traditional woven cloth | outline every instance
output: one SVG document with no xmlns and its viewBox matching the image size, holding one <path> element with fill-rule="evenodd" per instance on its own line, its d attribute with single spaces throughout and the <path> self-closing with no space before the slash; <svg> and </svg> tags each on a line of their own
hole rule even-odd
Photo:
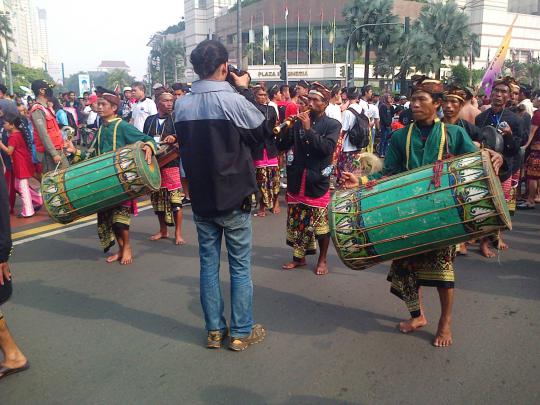
<svg viewBox="0 0 540 405">
<path fill-rule="evenodd" d="M 131 212 L 132 208 L 122 205 L 110 209 L 106 211 L 98 212 L 97 217 L 97 226 L 100 243 L 105 252 L 108 252 L 111 247 L 115 245 L 115 230 L 125 229 L 129 229 L 131 218 Z"/>
<path fill-rule="evenodd" d="M 170 191 L 166 188 L 161 188 L 159 191 L 150 193 L 151 201 L 155 214 L 164 214 L 165 223 L 169 226 L 175 226 L 175 221 L 174 214 L 182 208 L 182 201 L 184 194 L 180 188 L 175 189 Z"/>
<path fill-rule="evenodd" d="M 265 207 L 265 208 L 269 209 L 273 208 L 275 199 L 278 197 L 280 190 L 280 182 L 279 169 L 277 165 L 276 166 L 260 167 L 256 169 L 256 178 L 258 187 L 261 194 L 261 198 Z"/>
<path fill-rule="evenodd" d="M 413 318 L 420 316 L 419 291 L 420 286 L 429 286 L 441 288 L 454 288 L 454 274 L 453 263 L 456 253 L 455 245 L 444 249 L 440 249 L 393 261 L 387 279 L 391 284 L 390 291 L 405 302 L 410 313 Z"/>
<path fill-rule="evenodd" d="M 306 255 L 311 255 L 316 253 L 316 240 L 328 236 L 330 231 L 327 213 L 327 208 L 319 208 L 313 207 L 303 204 L 289 204 L 287 215 L 287 245 L 294 247 L 293 256 L 295 260 L 299 261 L 305 258 Z"/>
<path fill-rule="evenodd" d="M 352 173 L 359 174 L 360 168 L 358 160 L 362 152 L 363 151 L 353 151 L 349 152 L 341 152 L 338 158 L 337 167 L 337 176 L 338 182 L 341 178 L 341 174 L 344 172 L 348 172 Z"/>
<path fill-rule="evenodd" d="M 540 180 L 540 150 L 532 150 L 529 155 L 526 162 L 526 176 L 528 180 Z"/>
</svg>

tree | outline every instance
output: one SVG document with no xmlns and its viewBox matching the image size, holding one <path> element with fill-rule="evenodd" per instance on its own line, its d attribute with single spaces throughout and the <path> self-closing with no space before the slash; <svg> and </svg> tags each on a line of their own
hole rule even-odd
<svg viewBox="0 0 540 405">
<path fill-rule="evenodd" d="M 0 75 L 0 79 L 2 76 L 2 72 L 4 72 L 6 68 L 7 63 L 7 59 L 6 46 L 9 46 L 9 43 L 14 41 L 12 35 L 13 33 L 10 25 L 10 21 L 7 15 L 3 14 L 0 14 Z"/>
<path fill-rule="evenodd" d="M 150 53 L 151 63 L 151 74 L 155 81 L 166 81 L 162 84 L 177 82 L 179 77 L 184 77 L 185 61 L 185 45 L 182 41 L 176 40 L 164 40 L 155 43 Z"/>
<path fill-rule="evenodd" d="M 46 72 L 42 69 L 29 68 L 17 63 L 12 63 L 12 67 L 13 87 L 14 92 L 18 94 L 22 94 L 25 92 L 21 89 L 21 85 L 30 89 L 32 81 L 37 80 L 44 80 L 49 83 L 53 83 L 52 77 Z"/>
<path fill-rule="evenodd" d="M 463 64 L 459 64 L 454 66 L 451 68 L 451 75 L 452 73 L 451 79 L 452 83 L 462 86 L 468 86 L 469 84 L 469 77 L 470 71 Z"/>
<path fill-rule="evenodd" d="M 343 9 L 343 15 L 347 23 L 346 36 L 349 37 L 357 27 L 366 24 L 397 23 L 399 21 L 397 16 L 393 14 L 393 0 L 353 0 Z M 370 26 L 358 30 L 353 40 L 356 40 L 356 48 L 360 47 L 358 41 L 363 39 L 365 43 L 364 51 L 365 55 L 365 71 L 369 73 L 370 51 L 373 47 L 379 57 L 379 49 L 387 48 L 393 37 L 396 31 L 386 26 Z M 364 80 L 367 81 L 367 75 L 365 74 Z"/>
<path fill-rule="evenodd" d="M 440 70 L 444 59 L 454 60 L 458 58 L 466 57 L 470 52 L 471 43 L 477 41 L 469 28 L 467 15 L 459 8 L 454 0 L 435 0 L 426 4 L 421 10 L 419 17 L 413 25 L 413 30 L 421 35 L 415 36 L 418 43 L 412 42 L 411 46 L 416 60 L 415 66 L 417 70 L 427 74 L 434 73 L 436 78 L 440 78 Z"/>
<path fill-rule="evenodd" d="M 115 69 L 108 74 L 107 81 L 107 85 L 108 89 L 114 91 L 117 87 L 120 92 L 125 86 L 129 86 L 135 79 L 133 76 L 129 75 L 127 71 L 120 69 Z"/>
</svg>

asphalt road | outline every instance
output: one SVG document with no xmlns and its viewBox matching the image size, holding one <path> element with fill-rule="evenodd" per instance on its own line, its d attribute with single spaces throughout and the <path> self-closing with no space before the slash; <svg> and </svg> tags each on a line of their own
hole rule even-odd
<svg viewBox="0 0 540 405">
<path fill-rule="evenodd" d="M 389 293 L 386 279 L 387 263 L 359 273 L 345 268 L 331 247 L 330 261 L 331 275 L 319 278 L 311 272 L 315 259 L 309 258 L 310 268 L 287 272 L 279 270 L 280 264 L 291 257 L 291 250 L 284 243 L 285 216 L 254 218 L 253 276 L 255 287 L 254 309 L 256 320 L 268 328 L 267 340 L 239 354 L 224 349 L 213 351 L 203 348 L 205 335 L 198 295 L 198 254 L 195 230 L 190 210 L 186 208 L 185 233 L 189 244 L 178 248 L 169 241 L 149 242 L 146 237 L 157 228 L 154 215 L 148 210 L 133 221 L 135 263 L 128 267 L 104 264 L 93 225 L 17 246 L 11 262 L 16 281 L 13 299 L 2 308 L 16 340 L 32 362 L 31 370 L 0 381 L 0 404 L 428 404 L 540 404 L 540 210 L 519 213 L 507 238 L 512 248 L 493 261 L 479 257 L 474 246 L 467 257 L 457 259 L 457 287 L 454 317 L 454 346 L 444 349 L 430 346 L 440 309 L 435 289 L 426 289 L 427 313 L 431 323 L 421 331 L 406 336 L 398 332 L 394 325 L 408 315 L 403 304 Z M 229 294 L 226 255 L 222 259 L 222 287 Z"/>
</svg>

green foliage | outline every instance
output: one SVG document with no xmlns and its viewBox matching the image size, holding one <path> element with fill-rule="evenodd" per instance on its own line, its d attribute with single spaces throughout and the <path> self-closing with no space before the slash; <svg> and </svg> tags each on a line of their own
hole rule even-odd
<svg viewBox="0 0 540 405">
<path fill-rule="evenodd" d="M 540 59 L 530 59 L 530 61 L 526 63 L 518 62 L 516 61 L 506 60 L 503 67 L 503 73 L 510 75 L 516 78 L 520 83 L 524 83 L 529 84 L 536 89 L 540 88 Z"/>
<path fill-rule="evenodd" d="M 0 36 L 2 39 L 0 42 L 0 78 L 6 67 L 6 51 L 5 46 L 6 40 L 9 44 L 13 42 L 12 31 L 9 20 L 8 16 L 4 15 L 0 15 Z"/>
<path fill-rule="evenodd" d="M 474 50 L 479 51 L 478 41 L 470 31 L 467 15 L 459 8 L 454 0 L 435 0 L 423 6 L 419 17 L 413 25 L 412 30 L 421 35 L 415 36 L 415 41 L 411 43 L 411 51 L 414 55 L 416 60 L 416 69 L 426 74 L 433 73 L 439 78 L 443 59 L 453 60 L 465 57 L 470 53 L 471 42 Z"/>
<path fill-rule="evenodd" d="M 129 86 L 135 79 L 133 76 L 129 75 L 127 71 L 120 69 L 115 69 L 108 74 L 107 81 L 107 88 L 114 91 L 117 86 L 120 92 L 124 88 L 122 87 Z"/>
<path fill-rule="evenodd" d="M 179 33 L 180 32 L 185 31 L 185 22 L 186 21 L 182 20 L 178 23 L 170 26 L 162 32 L 164 35 L 171 34 Z"/>
<path fill-rule="evenodd" d="M 159 41 L 155 44 L 150 53 L 151 61 L 151 75 L 154 82 L 166 82 L 161 84 L 171 84 L 179 80 L 179 78 L 184 76 L 185 62 L 185 44 L 178 40 L 166 40 L 164 41 Z M 165 72 L 165 80 L 163 77 Z"/>
<path fill-rule="evenodd" d="M 51 76 L 46 72 L 42 69 L 29 68 L 17 63 L 12 63 L 12 67 L 13 87 L 14 92 L 18 94 L 22 94 L 26 93 L 19 87 L 24 86 L 31 89 L 31 82 L 35 80 L 45 80 L 50 83 L 54 82 Z"/>
<path fill-rule="evenodd" d="M 459 64 L 454 66 L 451 68 L 451 82 L 457 84 L 461 86 L 468 86 L 469 84 L 469 76 L 470 72 L 468 68 L 466 68 L 463 64 Z"/>
</svg>

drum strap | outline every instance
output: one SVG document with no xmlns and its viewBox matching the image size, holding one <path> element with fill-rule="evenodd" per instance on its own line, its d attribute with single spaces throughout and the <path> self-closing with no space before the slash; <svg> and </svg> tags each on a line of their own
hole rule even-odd
<svg viewBox="0 0 540 405">
<path fill-rule="evenodd" d="M 441 128 L 441 135 L 440 140 L 437 160 L 442 160 L 444 155 L 444 148 L 447 143 L 447 133 L 445 124 L 437 118 L 435 120 L 436 124 L 440 122 Z M 406 169 L 409 170 L 409 165 L 411 150 L 411 146 L 412 134 L 414 126 L 414 123 L 409 124 L 406 142 Z"/>
<path fill-rule="evenodd" d="M 117 118 L 113 130 L 113 151 L 115 151 L 116 150 L 117 132 L 118 127 L 122 120 L 121 118 Z M 101 137 L 101 133 L 103 126 L 104 125 L 101 125 L 98 131 L 97 138 L 97 155 L 101 155 L 100 143 Z"/>
</svg>

